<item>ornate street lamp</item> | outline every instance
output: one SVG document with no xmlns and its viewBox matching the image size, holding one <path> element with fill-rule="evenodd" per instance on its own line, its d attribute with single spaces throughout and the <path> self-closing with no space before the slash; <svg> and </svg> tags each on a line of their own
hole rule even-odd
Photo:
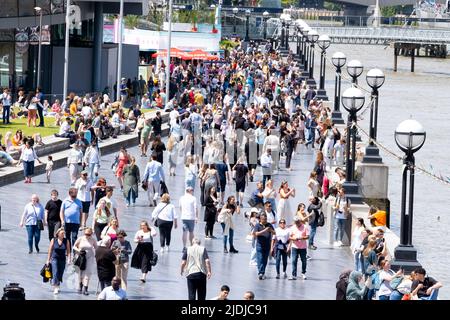
<svg viewBox="0 0 450 320">
<path fill-rule="evenodd" d="M 327 98 L 325 87 L 324 89 L 325 77 L 325 73 L 326 55 L 326 51 L 330 45 L 331 44 L 331 40 L 328 35 L 322 35 L 318 38 L 317 43 L 321 51 L 320 73 L 320 80 L 319 89 L 317 93 L 317 99 L 322 99 L 320 100 L 328 101 L 328 96 Z"/>
<path fill-rule="evenodd" d="M 415 120 L 410 119 L 404 121 L 399 124 L 394 133 L 395 141 L 398 146 L 405 154 L 403 161 L 404 164 L 402 178 L 401 220 L 400 239 L 400 244 L 395 248 L 394 255 L 394 259 L 392 262 L 392 269 L 395 270 L 402 268 L 408 273 L 421 266 L 417 259 L 417 251 L 412 244 L 413 216 L 414 188 L 414 175 L 415 159 L 413 154 L 419 150 L 424 144 L 426 137 L 426 133 L 422 125 Z M 408 212 L 406 212 L 407 182 L 409 173 L 409 191 Z"/>
<path fill-rule="evenodd" d="M 309 30 L 307 37 L 310 44 L 309 63 L 309 79 L 307 80 L 307 84 L 311 86 L 316 86 L 316 83 L 314 77 L 314 50 L 315 44 L 319 38 L 319 34 L 315 30 L 311 30 L 310 32 Z"/>
<path fill-rule="evenodd" d="M 309 77 L 309 45 L 310 43 L 308 39 L 308 33 L 312 30 L 309 26 L 305 24 L 303 27 L 302 31 L 303 39 L 303 46 L 302 50 L 303 56 L 302 64 L 304 65 L 304 69 L 301 75 L 303 79 L 308 79 Z"/>
<path fill-rule="evenodd" d="M 251 13 L 249 9 L 248 8 L 245 12 L 246 20 L 246 35 L 244 41 L 248 42 L 249 40 L 250 42 L 249 33 L 249 21 Z"/>
<path fill-rule="evenodd" d="M 264 31 L 263 37 L 265 41 L 267 38 L 267 22 L 269 15 L 270 14 L 266 11 L 264 11 L 263 14 Z"/>
<path fill-rule="evenodd" d="M 232 9 L 234 16 L 234 20 L 233 33 L 236 34 L 237 30 L 236 32 L 237 18 L 237 14 L 239 11 L 239 9 L 235 7 Z"/>
<path fill-rule="evenodd" d="M 343 121 L 342 115 L 340 111 L 340 106 L 341 84 L 341 68 L 345 65 L 346 61 L 346 57 L 344 53 L 340 52 L 336 52 L 332 57 L 332 64 L 336 67 L 335 82 L 334 109 L 332 113 L 332 122 L 335 124 L 344 124 L 344 119 Z"/>
<path fill-rule="evenodd" d="M 343 184 L 346 196 L 350 199 L 352 203 L 362 203 L 362 197 L 358 191 L 358 185 L 354 177 L 355 172 L 356 154 L 356 126 L 352 124 L 357 122 L 357 112 L 364 106 L 365 100 L 365 95 L 361 90 L 355 87 L 351 87 L 344 91 L 342 98 L 342 106 L 349 112 L 347 124 L 346 160 L 346 180 Z"/>
<path fill-rule="evenodd" d="M 281 25 L 281 38 L 280 49 L 285 47 L 284 41 L 285 39 L 285 27 L 286 29 L 285 22 L 286 24 L 285 20 L 286 14 L 284 14 L 284 13 L 280 15 Z"/>
<path fill-rule="evenodd" d="M 286 28 L 285 37 L 286 35 L 285 42 L 285 49 L 289 51 L 289 31 L 291 20 L 291 16 L 288 14 L 286 14 L 285 19 L 286 24 Z"/>
<path fill-rule="evenodd" d="M 352 60 L 348 62 L 347 66 L 347 70 L 348 74 L 352 77 L 352 83 L 357 84 L 357 78 L 361 75 L 363 71 L 363 67 L 362 63 L 358 60 Z"/>
<path fill-rule="evenodd" d="M 377 136 L 378 105 L 379 96 L 378 89 L 383 85 L 385 80 L 385 76 L 382 70 L 374 68 L 368 71 L 366 76 L 366 80 L 368 84 L 372 89 L 371 95 L 370 116 L 370 123 L 369 134 L 371 139 L 369 144 L 365 150 L 365 155 L 363 159 L 363 163 L 382 163 L 382 159 L 379 153 L 378 147 L 374 144 L 372 140 L 376 140 Z"/>
</svg>

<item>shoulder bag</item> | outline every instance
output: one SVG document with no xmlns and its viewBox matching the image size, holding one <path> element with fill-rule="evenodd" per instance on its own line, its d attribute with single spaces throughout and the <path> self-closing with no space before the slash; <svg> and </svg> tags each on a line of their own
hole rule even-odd
<svg viewBox="0 0 450 320">
<path fill-rule="evenodd" d="M 42 220 L 38 218 L 34 205 L 32 205 L 34 212 L 37 222 L 36 224 L 39 230 L 42 230 L 40 231 L 44 230 L 44 225 Z"/>
</svg>

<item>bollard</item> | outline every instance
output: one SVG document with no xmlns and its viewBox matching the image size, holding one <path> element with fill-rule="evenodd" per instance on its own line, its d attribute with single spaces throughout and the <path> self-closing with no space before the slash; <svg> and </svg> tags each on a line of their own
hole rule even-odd
<svg viewBox="0 0 450 320">
<path fill-rule="evenodd" d="M 1 204 L 0 206 L 0 231 L 1 229 Z"/>
</svg>

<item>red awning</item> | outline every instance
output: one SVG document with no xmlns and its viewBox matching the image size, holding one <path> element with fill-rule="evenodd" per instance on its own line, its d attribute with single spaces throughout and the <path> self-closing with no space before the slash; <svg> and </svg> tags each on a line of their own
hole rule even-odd
<svg viewBox="0 0 450 320">
<path fill-rule="evenodd" d="M 170 51 L 170 57 L 183 58 L 186 54 L 187 53 L 177 48 L 171 48 Z M 168 50 L 164 49 L 162 50 L 161 50 L 151 56 L 152 58 L 161 57 L 166 57 L 167 55 L 167 51 Z"/>
</svg>

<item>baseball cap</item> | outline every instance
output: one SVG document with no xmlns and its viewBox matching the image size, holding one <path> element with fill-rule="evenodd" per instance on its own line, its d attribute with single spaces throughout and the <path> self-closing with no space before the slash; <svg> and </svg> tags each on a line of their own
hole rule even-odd
<svg viewBox="0 0 450 320">
<path fill-rule="evenodd" d="M 186 191 L 191 191 L 195 189 L 191 186 L 187 186 L 186 189 Z"/>
</svg>

